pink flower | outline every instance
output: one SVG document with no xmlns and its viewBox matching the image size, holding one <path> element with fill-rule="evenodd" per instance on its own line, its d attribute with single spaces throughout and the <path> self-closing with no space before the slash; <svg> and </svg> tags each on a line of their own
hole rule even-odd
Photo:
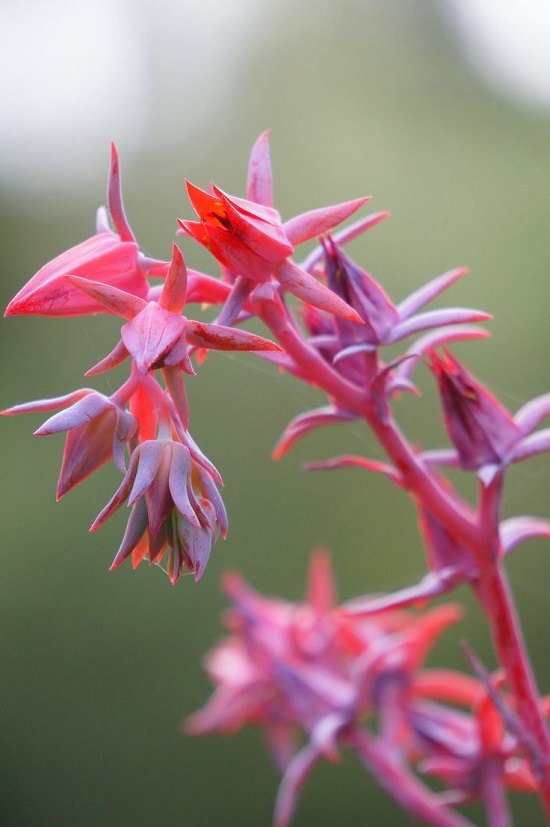
<svg viewBox="0 0 550 827">
<path fill-rule="evenodd" d="M 40 436 L 66 431 L 67 435 L 61 471 L 57 486 L 57 500 L 113 457 L 120 470 L 124 471 L 124 447 L 136 433 L 137 425 L 135 417 L 121 406 L 115 397 L 111 398 L 91 389 L 86 388 L 61 397 L 22 404 L 2 411 L 4 415 L 50 411 L 70 405 L 66 409 L 50 417 L 34 434 Z"/>
<path fill-rule="evenodd" d="M 177 582 L 183 569 L 194 572 L 196 582 L 202 577 L 214 542 L 218 532 L 225 538 L 227 531 L 227 518 L 223 502 L 209 473 L 194 461 L 188 448 L 180 442 L 168 440 L 148 440 L 140 444 L 133 452 L 126 475 L 112 498 L 95 520 L 90 530 L 97 530 L 128 498 L 128 505 L 132 510 L 122 542 L 110 568 L 115 569 L 131 554 L 134 568 L 147 556 L 150 563 L 160 563 L 168 553 L 167 572 L 172 583 Z"/>
<path fill-rule="evenodd" d="M 120 183 L 119 163 L 116 148 L 113 143 L 112 147 L 107 196 L 108 210 L 114 229 L 109 228 L 104 211 L 98 212 L 98 229 L 95 235 L 58 256 L 40 269 L 9 303 L 4 315 L 33 314 L 52 316 L 73 316 L 104 312 L 102 305 L 77 289 L 65 277 L 69 275 L 90 279 L 122 289 L 135 296 L 144 298 L 148 292 L 147 275 L 165 276 L 169 263 L 152 261 L 141 254 L 137 243 L 124 214 Z"/>
</svg>

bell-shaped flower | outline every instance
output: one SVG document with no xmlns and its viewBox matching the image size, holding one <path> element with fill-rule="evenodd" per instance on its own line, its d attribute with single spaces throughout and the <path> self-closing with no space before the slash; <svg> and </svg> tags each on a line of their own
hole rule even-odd
<svg viewBox="0 0 550 827">
<path fill-rule="evenodd" d="M 153 261 L 142 254 L 125 216 L 122 199 L 118 156 L 116 148 L 112 145 L 107 195 L 108 213 L 112 223 L 110 227 L 105 210 L 99 210 L 97 231 L 95 235 L 58 256 L 40 269 L 9 303 L 4 315 L 33 314 L 52 316 L 75 316 L 104 312 L 102 304 L 75 287 L 65 276 L 71 275 L 93 280 L 108 285 L 112 285 L 133 295 L 146 298 L 149 288 L 147 276 L 165 276 L 168 269 L 168 262 Z"/>
<path fill-rule="evenodd" d="M 455 458 L 463 469 L 478 471 L 484 481 L 489 483 L 495 473 L 507 465 L 524 459 L 535 454 L 550 450 L 550 429 L 534 430 L 541 420 L 550 415 L 550 394 L 544 395 L 526 404 L 514 416 L 470 373 L 448 352 L 442 357 L 432 350 L 430 366 L 438 384 L 446 429 L 457 453 L 444 457 L 446 464 L 452 464 Z"/>
<path fill-rule="evenodd" d="M 188 448 L 179 441 L 158 439 L 141 442 L 134 451 L 123 481 L 109 502 L 94 521 L 91 530 L 97 530 L 126 500 L 132 509 L 124 537 L 110 568 L 117 568 L 130 554 L 135 568 L 146 556 L 150 563 L 160 563 L 167 552 L 168 558 L 167 570 L 172 583 L 176 583 L 183 569 L 194 572 L 196 581 L 202 576 L 214 541 L 218 533 L 225 537 L 227 530 L 227 518 L 224 506 L 213 479 L 209 478 L 207 471 L 196 464 Z"/>
<path fill-rule="evenodd" d="M 124 471 L 124 449 L 136 432 L 137 424 L 134 416 L 113 397 L 108 397 L 94 390 L 86 388 L 65 396 L 22 404 L 1 412 L 5 415 L 51 411 L 61 408 L 65 409 L 51 416 L 34 434 L 40 436 L 67 431 L 65 447 L 61 471 L 57 486 L 57 500 L 112 458 L 120 469 Z"/>
<path fill-rule="evenodd" d="M 283 223 L 280 215 L 273 207 L 271 171 L 267 133 L 263 133 L 254 146 L 250 157 L 246 200 L 232 196 L 213 185 L 210 193 L 188 183 L 188 195 L 200 221 L 178 221 L 182 232 L 190 236 L 207 248 L 236 280 L 232 292 L 220 314 L 220 322 L 230 325 L 235 321 L 247 298 L 256 285 L 275 278 L 283 287 L 305 302 L 339 316 L 359 322 L 358 314 L 324 285 L 290 259 L 297 244 L 325 233 L 351 215 L 369 199 L 362 198 L 305 213 Z"/>
</svg>

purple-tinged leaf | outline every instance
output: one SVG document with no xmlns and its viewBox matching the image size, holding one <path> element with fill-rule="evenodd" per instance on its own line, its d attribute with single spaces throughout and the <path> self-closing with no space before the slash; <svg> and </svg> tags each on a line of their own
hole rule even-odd
<svg viewBox="0 0 550 827">
<path fill-rule="evenodd" d="M 288 424 L 272 452 L 272 458 L 278 460 L 282 458 L 294 444 L 311 431 L 323 426 L 345 422 L 353 421 L 358 417 L 350 412 L 338 410 L 331 406 L 324 406 L 296 417 Z"/>
<path fill-rule="evenodd" d="M 540 453 L 550 451 L 550 428 L 546 428 L 531 434 L 519 440 L 514 447 L 508 456 L 507 461 L 511 463 L 518 462 Z"/>
<path fill-rule="evenodd" d="M 550 392 L 528 402 L 518 410 L 514 417 L 515 422 L 527 433 L 531 432 L 542 420 L 550 416 Z"/>
<path fill-rule="evenodd" d="M 43 412 L 47 412 L 67 405 L 77 401 L 90 394 L 95 393 L 94 389 L 84 388 L 60 397 L 31 401 L 33 402 L 23 403 L 0 411 L 0 415 L 8 416 L 28 413 Z"/>
<path fill-rule="evenodd" d="M 448 272 L 433 279 L 411 294 L 397 306 L 401 320 L 406 320 L 423 306 L 431 301 L 455 282 L 469 272 L 467 268 L 457 268 Z"/>
<path fill-rule="evenodd" d="M 315 209 L 299 215 L 282 224 L 287 237 L 294 246 L 300 243 L 323 234 L 327 232 L 346 219 L 370 200 L 370 196 L 322 208 Z"/>
<path fill-rule="evenodd" d="M 86 424 L 93 420 L 101 414 L 109 409 L 114 411 L 114 403 L 107 397 L 97 392 L 94 392 L 87 395 L 68 408 L 52 416 L 35 431 L 34 435 L 39 436 L 50 435 L 56 433 L 73 429 Z"/>
<path fill-rule="evenodd" d="M 372 213 L 367 216 L 356 221 L 333 234 L 331 239 L 338 245 L 344 245 L 392 215 L 386 211 L 381 212 Z M 301 264 L 302 268 L 309 272 L 323 259 L 324 251 L 322 245 L 317 245 Z"/>
<path fill-rule="evenodd" d="M 394 326 L 388 339 L 388 343 L 394 343 L 408 336 L 427 329 L 446 325 L 465 324 L 490 320 L 491 315 L 479 310 L 467 308 L 444 308 L 416 315 Z"/>
<path fill-rule="evenodd" d="M 504 520 L 499 527 L 499 533 L 503 554 L 507 554 L 517 545 L 527 540 L 541 537 L 550 538 L 550 520 L 529 516 L 522 516 Z"/>
<path fill-rule="evenodd" d="M 397 470 L 388 464 L 380 461 L 372 460 L 360 456 L 346 455 L 323 461 L 317 461 L 304 463 L 303 468 L 306 470 L 339 470 L 345 468 L 358 467 L 382 474 L 386 476 L 398 485 L 402 485 L 402 479 Z"/>
</svg>

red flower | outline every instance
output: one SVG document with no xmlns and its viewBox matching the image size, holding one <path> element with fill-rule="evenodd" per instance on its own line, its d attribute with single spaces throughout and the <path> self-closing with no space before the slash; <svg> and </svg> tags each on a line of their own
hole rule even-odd
<svg viewBox="0 0 550 827">
<path fill-rule="evenodd" d="M 256 284 L 268 281 L 274 276 L 285 288 L 303 301 L 355 322 L 361 321 L 357 312 L 307 272 L 290 260 L 296 245 L 327 231 L 347 218 L 367 201 L 366 197 L 305 213 L 283 223 L 278 212 L 272 206 L 272 184 L 267 133 L 263 133 L 255 144 L 250 157 L 247 192 L 247 199 L 230 196 L 214 185 L 211 192 L 206 192 L 188 182 L 187 187 L 190 200 L 199 218 L 198 222 L 178 220 L 181 230 L 207 248 L 230 273 L 234 284 L 233 290 L 220 316 L 220 322 L 231 324 L 235 321 L 248 296 Z"/>
</svg>

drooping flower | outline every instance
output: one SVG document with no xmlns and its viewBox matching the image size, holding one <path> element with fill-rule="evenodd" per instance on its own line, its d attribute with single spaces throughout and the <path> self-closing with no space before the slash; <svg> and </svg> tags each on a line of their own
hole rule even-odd
<svg viewBox="0 0 550 827">
<path fill-rule="evenodd" d="M 86 388 L 65 396 L 22 404 L 2 411 L 3 415 L 52 411 L 69 405 L 65 409 L 49 418 L 34 434 L 40 436 L 67 431 L 63 462 L 57 486 L 57 500 L 112 458 L 120 469 L 124 471 L 124 449 L 137 431 L 136 418 L 118 402 L 116 396 L 108 397 L 92 389 Z"/>
<path fill-rule="evenodd" d="M 93 280 L 108 285 L 112 285 L 133 295 L 146 298 L 149 288 L 146 276 L 166 276 L 169 262 L 153 261 L 142 254 L 125 216 L 122 198 L 118 154 L 113 143 L 111 150 L 111 159 L 107 191 L 108 213 L 112 226 L 108 224 L 106 211 L 100 210 L 98 214 L 98 225 L 96 234 L 58 256 L 40 269 L 9 303 L 5 315 L 35 314 L 51 316 L 76 316 L 104 312 L 102 305 L 79 290 L 64 277 L 71 275 Z"/>
<path fill-rule="evenodd" d="M 97 530 L 128 498 L 128 505 L 132 510 L 122 542 L 110 568 L 116 568 L 131 555 L 134 569 L 146 556 L 150 563 L 161 563 L 164 556 L 168 554 L 167 571 L 172 584 L 177 582 L 183 569 L 194 572 L 196 582 L 202 577 L 215 539 L 218 534 L 225 538 L 227 531 L 227 518 L 224 506 L 215 483 L 206 470 L 195 462 L 188 448 L 180 442 L 168 438 L 141 442 L 133 453 L 124 479 L 112 498 L 95 520 L 90 530 Z"/>
</svg>

